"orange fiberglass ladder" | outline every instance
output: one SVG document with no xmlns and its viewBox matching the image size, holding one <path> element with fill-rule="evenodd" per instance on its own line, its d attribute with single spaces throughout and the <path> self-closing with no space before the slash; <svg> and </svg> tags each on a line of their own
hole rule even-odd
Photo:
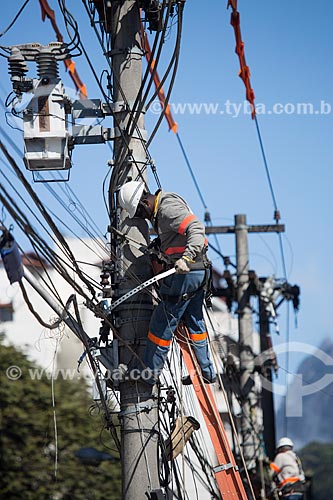
<svg viewBox="0 0 333 500">
<path fill-rule="evenodd" d="M 189 374 L 192 380 L 194 390 L 196 395 L 217 456 L 218 464 L 214 469 L 216 481 L 223 500 L 248 500 L 240 475 L 239 470 L 230 447 L 226 433 L 210 386 L 203 382 L 195 355 L 192 349 L 186 327 L 180 326 L 175 333 Z"/>
</svg>

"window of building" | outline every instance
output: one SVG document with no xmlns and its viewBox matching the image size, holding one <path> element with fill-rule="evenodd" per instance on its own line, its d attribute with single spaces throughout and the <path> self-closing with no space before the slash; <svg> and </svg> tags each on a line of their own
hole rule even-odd
<svg viewBox="0 0 333 500">
<path fill-rule="evenodd" d="M 0 304 L 0 322 L 4 322 L 13 321 L 13 307 L 12 303 L 8 303 L 6 304 Z"/>
</svg>

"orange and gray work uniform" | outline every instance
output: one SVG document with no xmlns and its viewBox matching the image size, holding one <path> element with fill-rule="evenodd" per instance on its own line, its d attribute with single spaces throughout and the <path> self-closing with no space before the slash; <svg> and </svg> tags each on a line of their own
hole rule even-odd
<svg viewBox="0 0 333 500">
<path fill-rule="evenodd" d="M 153 216 L 153 225 L 160 239 L 160 249 L 169 259 L 173 263 L 183 256 L 191 269 L 204 269 L 203 258 L 207 248 L 207 240 L 205 236 L 205 229 L 203 224 L 193 213 L 185 201 L 177 194 L 160 191 L 156 198 Z"/>
<path fill-rule="evenodd" d="M 205 273 L 204 258 L 206 250 L 206 243 L 204 226 L 191 211 L 185 201 L 178 194 L 161 192 L 157 195 L 154 210 L 153 225 L 159 236 L 161 244 L 161 251 L 170 258 L 172 263 L 185 256 L 191 271 L 184 274 L 174 274 L 164 279 L 159 291 L 163 300 L 157 306 L 153 313 L 150 324 L 144 360 L 145 365 L 154 372 L 150 382 L 155 383 L 162 370 L 173 338 L 173 333 L 181 320 L 187 325 L 194 350 L 204 378 L 210 381 L 214 380 L 215 372 L 210 357 L 206 327 L 203 316 L 203 310 Z"/>
<path fill-rule="evenodd" d="M 288 496 L 295 493 L 299 495 L 299 498 L 302 498 L 302 494 L 304 490 L 303 483 L 305 479 L 299 459 L 295 453 L 291 450 L 280 452 L 275 456 L 274 462 L 270 462 L 270 467 L 275 474 L 278 489 L 281 490 L 282 494 Z"/>
</svg>

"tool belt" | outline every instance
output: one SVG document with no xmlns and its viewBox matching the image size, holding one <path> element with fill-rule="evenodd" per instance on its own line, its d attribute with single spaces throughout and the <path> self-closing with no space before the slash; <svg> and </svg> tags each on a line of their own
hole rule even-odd
<svg viewBox="0 0 333 500">
<path fill-rule="evenodd" d="M 306 490 L 305 484 L 301 481 L 297 481 L 297 482 L 287 484 L 283 486 L 281 490 L 282 498 L 285 496 L 288 496 L 294 493 L 304 493 Z"/>
<path fill-rule="evenodd" d="M 193 292 L 185 293 L 180 296 L 163 296 L 161 293 L 161 298 L 172 303 L 176 303 L 188 300 L 195 296 L 198 292 L 204 288 L 205 292 L 206 305 L 211 306 L 212 288 L 212 264 L 207 255 L 207 247 L 205 247 L 197 261 L 189 264 L 191 271 L 200 270 L 205 270 L 205 276 L 201 286 Z M 149 253 L 153 270 L 155 275 L 174 267 L 175 261 L 161 251 L 159 247 L 159 238 L 156 238 L 150 246 Z"/>
<path fill-rule="evenodd" d="M 186 292 L 178 296 L 173 296 L 162 294 L 160 294 L 162 299 L 169 302 L 173 304 L 176 304 L 182 301 L 186 301 L 192 299 L 200 290 L 204 289 L 205 293 L 205 299 L 207 303 L 207 301 L 209 296 L 209 292 L 208 287 L 210 286 L 211 280 L 211 270 L 210 268 L 206 268 L 204 278 L 200 286 L 195 290 L 191 292 Z M 209 306 L 209 302 L 207 305 Z"/>
</svg>

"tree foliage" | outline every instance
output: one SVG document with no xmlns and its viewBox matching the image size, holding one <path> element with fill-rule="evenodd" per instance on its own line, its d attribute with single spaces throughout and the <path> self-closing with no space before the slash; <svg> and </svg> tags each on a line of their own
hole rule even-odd
<svg viewBox="0 0 333 500">
<path fill-rule="evenodd" d="M 312 500 L 326 500 L 332 498 L 333 484 L 333 443 L 323 443 L 313 442 L 304 447 L 300 452 L 299 455 L 302 461 L 303 467 L 306 474 L 312 476 Z"/>
<path fill-rule="evenodd" d="M 121 496 L 121 473 L 119 460 L 103 462 L 99 466 L 82 465 L 73 453 L 84 447 L 91 447 L 117 456 L 109 432 L 104 429 L 102 414 L 93 415 L 89 411 L 91 403 L 86 387 L 82 383 L 59 379 L 54 381 L 58 463 L 57 472 L 55 476 L 55 457 L 56 451 L 54 421 L 51 392 L 51 380 L 45 375 L 39 380 L 32 380 L 29 370 L 36 368 L 23 353 L 11 346 L 6 346 L 0 342 L 0 467 L 1 471 L 0 484 L 0 497 L 9 500 L 20 498 L 27 500 L 111 500 L 118 500 Z M 18 380 L 11 380 L 6 373 L 7 368 L 14 365 L 20 368 L 22 375 Z"/>
</svg>

